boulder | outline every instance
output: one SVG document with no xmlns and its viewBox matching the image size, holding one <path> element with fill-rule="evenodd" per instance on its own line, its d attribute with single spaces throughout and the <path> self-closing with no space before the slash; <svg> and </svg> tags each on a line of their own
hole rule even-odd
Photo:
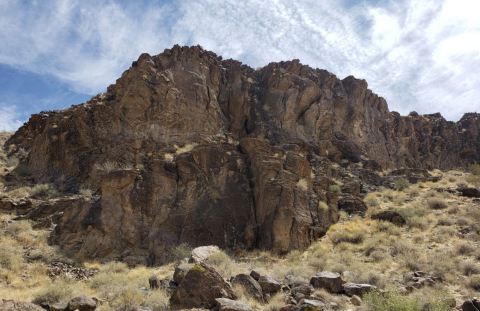
<svg viewBox="0 0 480 311">
<path fill-rule="evenodd" d="M 460 194 L 461 196 L 473 198 L 480 198 L 480 191 L 478 188 L 470 187 L 458 187 L 457 190 Z"/>
<path fill-rule="evenodd" d="M 348 296 L 352 296 L 356 295 L 360 297 L 362 297 L 364 294 L 374 290 L 376 290 L 376 286 L 368 284 L 354 283 L 347 283 L 343 284 L 343 290 Z"/>
<path fill-rule="evenodd" d="M 396 211 L 392 210 L 386 210 L 373 214 L 371 217 L 372 219 L 390 222 L 398 226 L 402 226 L 406 224 L 406 220 L 405 219 L 401 214 Z"/>
<path fill-rule="evenodd" d="M 68 302 L 59 302 L 51 305 L 49 305 L 48 310 L 51 311 L 61 311 L 68 310 Z"/>
<path fill-rule="evenodd" d="M 216 298 L 225 298 L 234 299 L 236 298 L 230 285 L 212 268 L 203 263 L 199 263 L 197 264 L 193 264 L 189 270 L 185 274 L 173 292 L 170 301 L 171 305 L 177 308 L 213 308 L 216 304 Z"/>
<path fill-rule="evenodd" d="M 198 263 L 202 262 L 206 260 L 212 255 L 221 252 L 221 251 L 218 246 L 211 245 L 209 246 L 202 246 L 194 248 L 191 253 L 191 258 L 190 256 L 189 262 L 194 263 Z"/>
<path fill-rule="evenodd" d="M 149 285 L 150 289 L 156 289 L 160 288 L 160 281 L 157 276 L 153 275 L 149 278 L 148 282 L 149 280 Z"/>
<path fill-rule="evenodd" d="M 238 274 L 238 275 L 234 277 L 231 281 L 232 285 L 237 285 L 242 287 L 248 295 L 260 301 L 263 301 L 263 293 L 261 285 L 252 277 L 250 275 L 244 274 Z"/>
<path fill-rule="evenodd" d="M 465 301 L 462 305 L 462 311 L 480 311 L 480 300 L 474 298 L 474 299 L 469 300 Z"/>
<path fill-rule="evenodd" d="M 252 311 L 252 308 L 246 304 L 242 302 L 226 298 L 218 298 L 214 300 L 217 302 L 216 303 L 215 310 L 222 311 Z"/>
<path fill-rule="evenodd" d="M 327 309 L 327 305 L 323 302 L 319 300 L 307 299 L 302 299 L 298 304 L 298 310 L 301 311 L 322 311 Z"/>
<path fill-rule="evenodd" d="M 76 311 L 74 310 L 83 311 L 91 311 L 95 310 L 97 306 L 97 302 L 93 299 L 85 296 L 79 296 L 72 299 L 68 302 L 68 307 L 67 307 L 69 311 Z"/>
<path fill-rule="evenodd" d="M 270 276 L 264 275 L 259 278 L 258 282 L 260 285 L 264 294 L 272 295 L 280 291 L 282 287 L 282 284 Z"/>
<path fill-rule="evenodd" d="M 256 272 L 258 271 L 253 270 L 250 272 L 250 276 L 256 280 L 257 282 L 261 276 L 260 273 Z"/>
<path fill-rule="evenodd" d="M 5 311 L 45 311 L 44 309 L 39 306 L 32 303 L 26 302 L 22 302 L 11 300 L 7 300 L 1 299 L 0 302 L 0 310 Z"/>
<path fill-rule="evenodd" d="M 321 288 L 326 290 L 332 293 L 342 293 L 343 289 L 344 282 L 339 273 L 324 271 L 317 274 L 311 278 L 310 283 L 314 288 Z"/>
<path fill-rule="evenodd" d="M 176 267 L 175 268 L 173 277 L 173 281 L 178 285 L 181 283 L 186 274 L 193 266 L 193 264 L 187 263 L 182 263 Z"/>
<path fill-rule="evenodd" d="M 363 201 L 363 200 L 358 197 L 350 195 L 344 195 L 339 199 L 338 204 L 338 209 L 346 212 L 349 214 L 353 214 L 364 215 L 367 210 L 367 206 Z"/>
</svg>

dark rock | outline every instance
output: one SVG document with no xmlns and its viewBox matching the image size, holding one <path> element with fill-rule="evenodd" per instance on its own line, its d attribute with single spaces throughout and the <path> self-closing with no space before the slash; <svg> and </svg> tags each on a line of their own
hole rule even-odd
<svg viewBox="0 0 480 311">
<path fill-rule="evenodd" d="M 175 268 L 173 277 L 173 281 L 178 285 L 181 283 L 186 274 L 193 266 L 193 264 L 187 263 L 182 263 L 176 267 Z"/>
<path fill-rule="evenodd" d="M 258 281 L 261 287 L 264 294 L 268 294 L 271 295 L 276 293 L 280 291 L 282 287 L 282 284 L 273 278 L 269 276 L 261 276 Z"/>
<path fill-rule="evenodd" d="M 148 282 L 149 280 L 149 285 L 150 289 L 156 289 L 160 288 L 160 281 L 157 276 L 153 275 L 149 278 Z"/>
<path fill-rule="evenodd" d="M 396 211 L 392 210 L 386 210 L 373 214 L 371 217 L 372 219 L 390 222 L 398 226 L 402 226 L 406 224 L 406 221 L 402 215 Z"/>
<path fill-rule="evenodd" d="M 355 295 L 362 297 L 364 294 L 374 290 L 376 290 L 376 286 L 375 286 L 368 284 L 350 283 L 347 283 L 343 284 L 343 290 L 348 296 L 352 296 Z"/>
<path fill-rule="evenodd" d="M 232 285 L 237 285 L 241 286 L 245 290 L 247 294 L 256 299 L 260 301 L 263 301 L 263 293 L 262 288 L 258 282 L 252 277 L 250 275 L 244 274 L 240 274 L 236 276 L 231 281 Z"/>
<path fill-rule="evenodd" d="M 476 188 L 470 187 L 460 187 L 456 190 L 459 192 L 461 196 L 473 198 L 480 198 L 480 190 Z"/>
<path fill-rule="evenodd" d="M 76 311 L 74 310 L 83 311 L 91 311 L 95 310 L 97 306 L 97 302 L 93 299 L 85 296 L 80 296 L 72 299 L 68 302 L 68 310 L 71 311 Z"/>
<path fill-rule="evenodd" d="M 341 293 L 343 290 L 343 286 L 344 282 L 339 274 L 332 272 L 324 271 L 317 274 L 311 278 L 310 283 L 314 288 L 321 288 L 326 290 L 332 293 Z"/>
<path fill-rule="evenodd" d="M 257 281 L 259 280 L 261 275 L 257 272 L 253 270 L 250 272 L 250 276 Z"/>
<path fill-rule="evenodd" d="M 222 311 L 251 311 L 252 309 L 251 307 L 246 304 L 242 302 L 226 298 L 218 298 L 214 300 L 216 301 L 216 303 L 215 310 Z"/>
<path fill-rule="evenodd" d="M 346 196 L 341 197 L 338 202 L 338 209 L 346 212 L 349 214 L 355 214 L 364 215 L 367 210 L 367 206 L 363 201 L 363 200 L 357 197 L 349 195 L 344 195 Z"/>
<path fill-rule="evenodd" d="M 170 303 L 177 308 L 213 308 L 216 304 L 216 298 L 223 298 L 234 299 L 236 298 L 229 284 L 212 268 L 202 263 L 195 264 L 187 271 L 175 290 L 174 290 L 170 299 Z"/>
<path fill-rule="evenodd" d="M 462 311 L 480 311 L 480 300 L 474 299 L 473 299 L 465 301 L 462 305 Z"/>
</svg>

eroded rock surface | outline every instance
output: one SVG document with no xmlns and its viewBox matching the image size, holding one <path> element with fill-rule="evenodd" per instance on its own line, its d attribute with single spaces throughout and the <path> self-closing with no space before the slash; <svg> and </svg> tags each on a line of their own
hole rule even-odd
<svg viewBox="0 0 480 311">
<path fill-rule="evenodd" d="M 366 82 L 351 76 L 341 80 L 331 73 L 303 65 L 297 60 L 270 64 L 257 71 L 234 60 L 225 60 L 199 47 L 175 47 L 155 56 L 144 54 L 104 93 L 83 104 L 62 111 L 37 113 L 5 143 L 6 150 L 21 160 L 16 172 L 37 183 L 53 183 L 60 191 L 75 193 L 87 187 L 96 194 L 91 201 L 78 201 L 53 220 L 56 224 L 52 240 L 68 252 L 85 257 L 100 257 L 154 263 L 163 261 L 170 248 L 183 242 L 196 246 L 213 244 L 223 248 L 265 248 L 280 252 L 305 248 L 338 220 L 337 206 L 338 195 L 328 190 L 335 180 L 345 180 L 345 188 L 354 198 L 369 189 L 383 184 L 383 179 L 374 170 L 389 168 L 448 168 L 480 160 L 479 114 L 467 114 L 457 123 L 446 121 L 440 114 L 402 116 L 388 110 L 385 100 L 369 90 Z M 11 204 L 5 201 L 2 208 L 11 208 Z M 422 177 L 415 173 L 412 178 Z M 344 171 L 353 166 L 355 170 Z"/>
</svg>

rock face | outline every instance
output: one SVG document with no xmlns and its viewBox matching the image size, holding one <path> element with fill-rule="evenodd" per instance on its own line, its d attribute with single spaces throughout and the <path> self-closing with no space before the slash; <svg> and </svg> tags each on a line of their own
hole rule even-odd
<svg viewBox="0 0 480 311">
<path fill-rule="evenodd" d="M 448 122 L 440 114 L 403 116 L 389 111 L 385 100 L 367 89 L 367 83 L 351 76 L 341 80 L 331 73 L 300 64 L 298 60 L 270 64 L 256 71 L 234 60 L 225 60 L 199 47 L 174 47 L 156 56 L 144 54 L 104 93 L 83 104 L 61 111 L 35 114 L 5 144 L 5 150 L 21 159 L 17 171 L 36 182 L 54 183 L 61 192 L 74 192 L 87 187 L 99 196 L 92 202 L 85 202 L 63 212 L 51 240 L 65 250 L 84 257 L 147 258 L 149 263 L 160 262 L 171 247 L 183 242 L 196 246 L 214 244 L 222 248 L 265 248 L 280 252 L 304 248 L 321 235 L 337 220 L 337 196 L 328 190 L 335 178 L 343 178 L 332 162 L 357 163 L 365 168 L 357 173 L 377 183 L 379 177 L 370 171 L 381 168 L 447 168 L 480 160 L 480 119 L 478 114 L 467 114 L 458 123 Z"/>
</svg>

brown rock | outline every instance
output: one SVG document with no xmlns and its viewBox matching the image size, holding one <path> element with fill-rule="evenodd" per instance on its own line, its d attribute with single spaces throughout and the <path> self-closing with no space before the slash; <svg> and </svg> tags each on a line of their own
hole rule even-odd
<svg viewBox="0 0 480 311">
<path fill-rule="evenodd" d="M 216 304 L 216 298 L 223 298 L 234 299 L 236 298 L 229 284 L 212 268 L 202 263 L 194 264 L 187 272 L 172 294 L 169 302 L 176 308 L 213 308 Z"/>
<path fill-rule="evenodd" d="M 282 287 L 282 284 L 270 276 L 264 275 L 259 278 L 258 282 L 260 285 L 264 294 L 272 295 L 280 291 Z"/>
<path fill-rule="evenodd" d="M 406 224 L 406 221 L 403 216 L 399 213 L 393 210 L 386 210 L 374 214 L 370 217 L 373 219 L 391 222 L 392 223 L 398 226 L 402 226 Z"/>
<path fill-rule="evenodd" d="M 480 301 L 476 299 L 466 300 L 462 305 L 462 311 L 480 311 Z"/>
<path fill-rule="evenodd" d="M 338 203 L 338 208 L 339 210 L 343 210 L 348 213 L 351 214 L 355 214 L 364 215 L 367 209 L 367 205 L 363 202 L 363 200 L 357 197 L 349 195 L 346 195 L 341 198 L 340 199 Z"/>
<path fill-rule="evenodd" d="M 80 296 L 74 298 L 69 301 L 68 306 L 68 310 L 71 311 L 76 311 L 74 310 L 83 311 L 92 311 L 96 309 L 97 304 L 95 300 L 91 298 L 84 296 Z"/>
<path fill-rule="evenodd" d="M 343 290 L 343 284 L 345 283 L 339 274 L 332 272 L 324 271 L 317 274 L 311 278 L 310 283 L 314 288 L 322 288 L 332 293 L 341 293 Z"/>
<path fill-rule="evenodd" d="M 376 288 L 376 287 L 372 285 L 368 284 L 350 283 L 346 283 L 344 284 L 343 285 L 343 289 L 345 293 L 349 296 L 353 296 L 356 295 L 362 297 L 364 294 L 377 289 Z"/>
</svg>

